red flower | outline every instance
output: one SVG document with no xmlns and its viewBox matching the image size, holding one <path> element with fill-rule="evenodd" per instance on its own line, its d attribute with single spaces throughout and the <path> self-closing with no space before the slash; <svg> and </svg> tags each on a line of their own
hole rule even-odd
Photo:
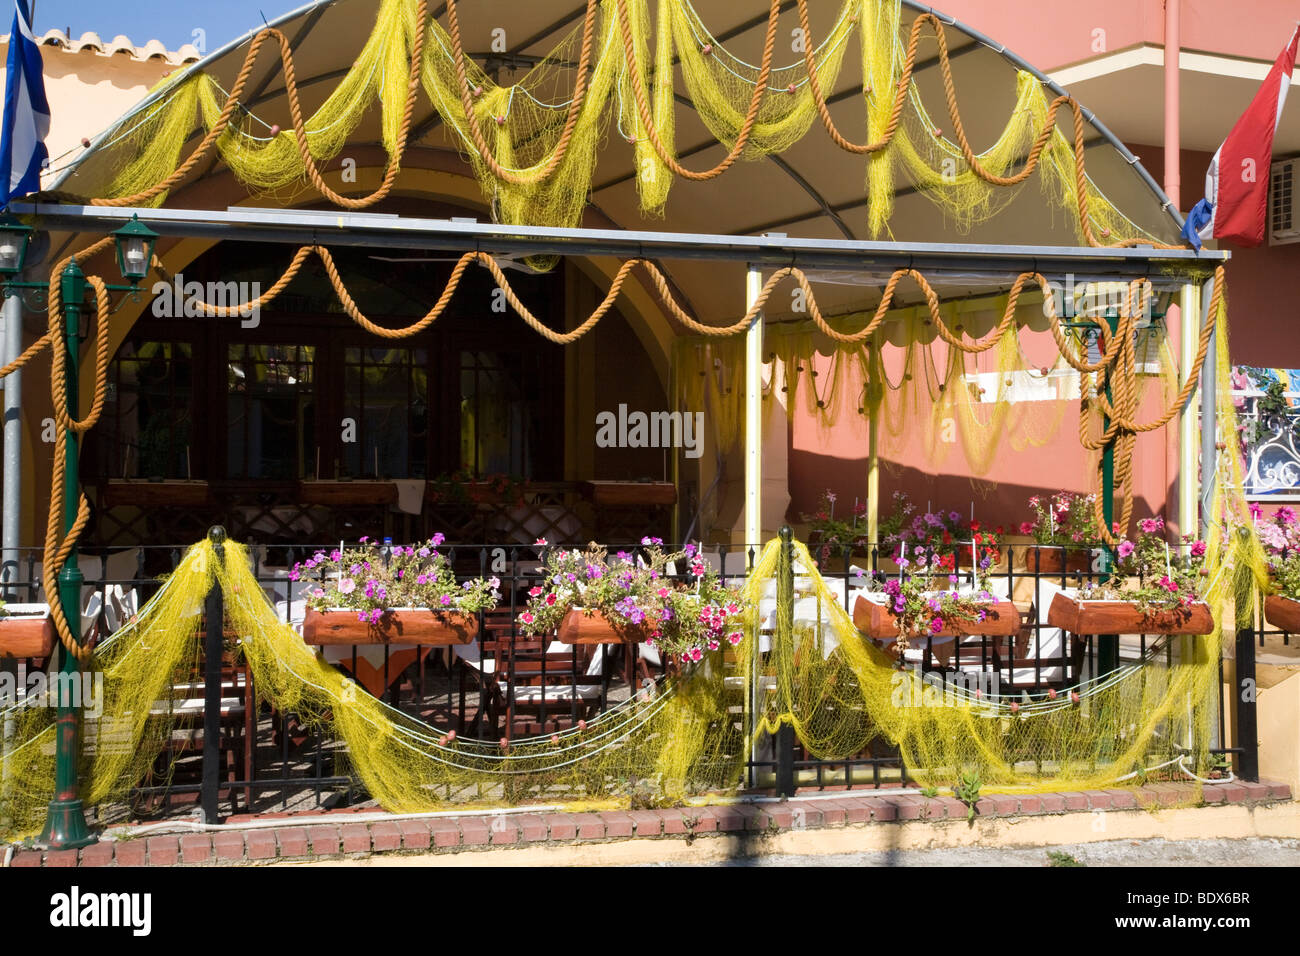
<svg viewBox="0 0 1300 956">
<path fill-rule="evenodd" d="M 977 520 L 970 523 L 970 528 L 973 532 L 981 530 L 982 525 L 980 521 Z"/>
</svg>

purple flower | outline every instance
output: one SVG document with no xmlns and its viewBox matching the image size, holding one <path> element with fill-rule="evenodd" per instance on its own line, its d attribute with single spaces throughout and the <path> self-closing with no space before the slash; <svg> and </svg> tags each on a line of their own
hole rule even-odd
<svg viewBox="0 0 1300 956">
<path fill-rule="evenodd" d="M 432 538 L 430 543 L 436 548 L 441 546 L 445 541 L 445 536 L 441 533 L 435 533 Z"/>
<path fill-rule="evenodd" d="M 938 635 L 943 629 L 944 623 L 942 618 L 937 616 L 932 618 L 930 626 L 932 634 Z"/>
<path fill-rule="evenodd" d="M 1120 543 L 1117 549 L 1117 554 L 1120 559 L 1126 559 L 1134 553 L 1135 546 L 1132 542 L 1125 540 Z"/>
<path fill-rule="evenodd" d="M 381 619 L 383 615 L 383 609 L 377 608 L 372 610 L 371 615 L 371 623 L 378 623 Z"/>
</svg>

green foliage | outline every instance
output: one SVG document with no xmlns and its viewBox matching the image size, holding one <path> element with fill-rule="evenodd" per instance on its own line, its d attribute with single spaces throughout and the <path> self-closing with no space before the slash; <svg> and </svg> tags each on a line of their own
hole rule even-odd
<svg viewBox="0 0 1300 956">
<path fill-rule="evenodd" d="M 811 532 L 819 542 L 817 552 L 820 561 L 824 563 L 831 557 L 842 554 L 845 549 L 866 550 L 869 546 L 866 521 L 866 502 L 857 502 L 852 509 L 842 508 L 840 518 L 835 518 L 835 506 L 839 496 L 828 488 L 819 500 L 818 509 L 814 514 L 802 514 L 802 520 L 807 521 Z"/>
<path fill-rule="evenodd" d="M 968 811 L 967 819 L 969 824 L 973 824 L 976 811 L 976 805 L 979 799 L 982 782 L 978 773 L 972 772 L 963 772 L 960 779 L 953 788 L 954 795 L 958 800 L 967 805 Z"/>
<path fill-rule="evenodd" d="M 546 554 L 543 585 L 531 588 L 527 607 L 519 616 L 520 627 L 525 633 L 544 634 L 552 632 L 570 611 L 599 612 L 616 627 L 637 628 L 665 654 L 682 656 L 684 660 L 699 661 L 705 650 L 718 650 L 724 641 L 734 646 L 742 639 L 740 589 L 722 585 L 718 573 L 709 568 L 693 544 L 674 554 L 664 552 L 658 539 L 646 538 L 643 558 L 621 551 L 611 559 L 604 548 L 592 544 L 586 551 L 555 549 Z M 668 564 L 684 563 L 690 584 L 675 582 L 669 573 Z"/>
<path fill-rule="evenodd" d="M 343 608 L 356 611 L 359 617 L 377 623 L 387 611 L 396 608 L 418 608 L 467 614 L 494 607 L 500 598 L 498 578 L 475 578 L 459 583 L 449 561 L 437 550 L 444 540 L 439 533 L 423 545 L 393 546 L 386 558 L 379 545 L 367 538 L 361 538 L 358 546 L 328 551 L 319 550 L 308 560 L 295 565 L 290 574 L 292 580 L 319 575 L 320 584 L 308 592 L 307 605 L 317 610 Z"/>
<path fill-rule="evenodd" d="M 1118 600 L 1132 602 L 1145 612 L 1159 612 L 1185 609 L 1198 600 L 1206 583 L 1204 560 L 1207 549 L 1205 542 L 1185 535 L 1182 542 L 1186 550 L 1168 544 L 1164 519 L 1159 516 L 1139 521 L 1139 534 L 1135 542 L 1124 540 L 1117 547 L 1117 561 L 1114 574 L 1109 582 L 1081 589 L 1078 596 L 1084 600 Z"/>
<path fill-rule="evenodd" d="M 1049 866 L 1054 867 L 1083 867 L 1085 865 L 1069 854 L 1063 851 L 1048 850 L 1047 854 L 1049 861 Z"/>
<path fill-rule="evenodd" d="M 1071 547 L 1090 547 L 1100 543 L 1100 536 L 1095 514 L 1095 494 L 1085 495 L 1067 492 L 1060 492 L 1045 498 L 1037 495 L 1029 498 L 1029 504 L 1035 515 L 1034 522 L 1024 522 L 1019 529 L 1022 534 L 1031 535 L 1037 544 Z"/>
</svg>

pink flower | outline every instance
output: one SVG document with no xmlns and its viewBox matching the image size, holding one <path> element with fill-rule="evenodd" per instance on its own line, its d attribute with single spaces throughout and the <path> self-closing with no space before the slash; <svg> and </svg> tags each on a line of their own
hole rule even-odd
<svg viewBox="0 0 1300 956">
<path fill-rule="evenodd" d="M 540 596 L 543 592 L 543 588 L 535 586 L 528 591 L 530 597 L 535 597 Z"/>
<path fill-rule="evenodd" d="M 525 624 L 532 624 L 534 621 L 534 616 L 531 612 L 525 611 L 520 616 L 520 620 Z"/>
<path fill-rule="evenodd" d="M 1203 557 L 1206 554 L 1207 548 L 1206 542 L 1202 540 L 1197 540 L 1192 545 L 1190 551 L 1191 556 L 1197 558 Z"/>
<path fill-rule="evenodd" d="M 353 592 L 356 586 L 355 581 L 351 578 L 344 578 L 339 581 L 338 589 L 341 594 L 349 594 Z"/>
<path fill-rule="evenodd" d="M 548 543 L 547 539 L 543 538 L 539 538 L 534 541 L 534 546 L 539 547 L 547 547 Z"/>
<path fill-rule="evenodd" d="M 1020 534 L 1028 536 L 1034 534 L 1034 524 L 1030 522 L 1022 522 L 1019 528 Z"/>
<path fill-rule="evenodd" d="M 739 644 L 742 638 L 742 634 L 738 632 L 733 632 L 727 636 L 727 640 L 731 645 L 735 646 Z"/>
<path fill-rule="evenodd" d="M 1131 542 L 1126 540 L 1120 543 L 1117 549 L 1117 553 L 1120 559 L 1126 559 L 1132 555 L 1135 549 L 1135 545 Z"/>
<path fill-rule="evenodd" d="M 556 594 L 552 592 L 546 596 L 545 602 L 548 606 L 552 606 L 556 603 L 557 599 Z"/>
</svg>

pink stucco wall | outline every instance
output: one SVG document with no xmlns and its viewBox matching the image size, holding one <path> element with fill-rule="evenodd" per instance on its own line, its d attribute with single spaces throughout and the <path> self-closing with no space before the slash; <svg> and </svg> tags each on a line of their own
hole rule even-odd
<svg viewBox="0 0 1300 956">
<path fill-rule="evenodd" d="M 1164 0 L 1092 0 L 1086 3 L 1044 2 L 1037 0 L 941 0 L 932 6 L 995 39 L 1042 70 L 1049 71 L 1092 58 L 1100 52 L 1111 52 L 1143 44 L 1163 45 Z M 1279 40 L 1292 30 L 1300 10 L 1291 0 L 1237 0 L 1230 4 L 1220 0 L 1182 0 L 1180 19 L 1183 49 L 1268 60 L 1277 56 Z M 1104 50 L 1095 49 L 1100 29 Z"/>
</svg>

